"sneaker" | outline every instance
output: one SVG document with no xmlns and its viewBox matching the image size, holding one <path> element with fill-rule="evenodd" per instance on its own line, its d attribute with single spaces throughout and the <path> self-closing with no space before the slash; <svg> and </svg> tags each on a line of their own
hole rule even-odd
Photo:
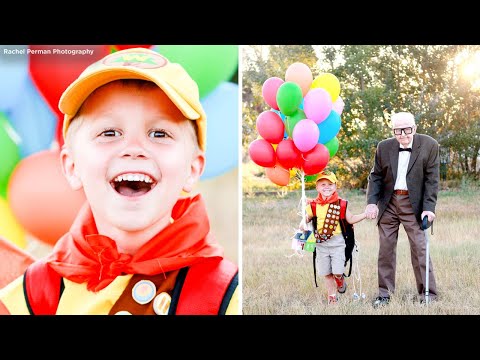
<svg viewBox="0 0 480 360">
<path fill-rule="evenodd" d="M 328 302 L 329 306 L 331 304 L 337 304 L 337 296 L 335 295 L 328 295 Z"/>
<path fill-rule="evenodd" d="M 343 275 L 341 275 L 343 276 L 339 279 L 335 277 L 334 278 L 337 285 L 337 291 L 340 293 L 345 293 L 347 286 L 346 282 Z"/>
<path fill-rule="evenodd" d="M 379 306 L 384 306 L 388 304 L 390 300 L 390 297 L 384 297 L 378 296 L 373 302 L 373 307 L 376 308 L 381 307 Z"/>
</svg>

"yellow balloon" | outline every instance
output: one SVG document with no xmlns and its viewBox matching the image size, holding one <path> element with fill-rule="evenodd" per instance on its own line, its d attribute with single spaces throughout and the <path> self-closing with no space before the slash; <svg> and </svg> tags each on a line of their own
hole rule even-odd
<svg viewBox="0 0 480 360">
<path fill-rule="evenodd" d="M 18 222 L 15 217 L 11 210 L 9 205 L 6 200 L 0 197 L 0 236 L 10 242 L 23 249 L 25 248 L 27 244 L 25 231 Z"/>
<path fill-rule="evenodd" d="M 272 146 L 274 149 L 276 151 L 278 144 L 272 144 Z"/>
<path fill-rule="evenodd" d="M 296 168 L 293 168 L 289 170 L 290 176 L 290 178 L 295 177 L 297 172 Z"/>
<path fill-rule="evenodd" d="M 336 101 L 340 93 L 340 83 L 336 76 L 330 73 L 322 73 L 313 80 L 311 87 L 311 89 L 318 88 L 322 88 L 326 90 L 331 96 L 332 102 Z"/>
</svg>

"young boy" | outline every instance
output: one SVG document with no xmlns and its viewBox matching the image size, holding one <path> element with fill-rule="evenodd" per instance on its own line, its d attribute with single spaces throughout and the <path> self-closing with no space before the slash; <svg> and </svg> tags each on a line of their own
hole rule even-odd
<svg viewBox="0 0 480 360">
<path fill-rule="evenodd" d="M 61 151 L 61 163 L 66 178 L 74 190 L 83 189 L 87 200 L 68 232 L 56 243 L 52 254 L 30 265 L 25 273 L 0 291 L 0 313 L 18 314 L 240 314 L 238 295 L 238 265 L 223 258 L 223 250 L 210 233 L 208 216 L 201 196 L 184 197 L 180 195 L 190 192 L 204 170 L 206 138 L 206 116 L 200 102 L 197 85 L 179 64 L 171 63 L 161 55 L 149 49 L 136 48 L 116 52 L 89 66 L 64 92 L 58 106 L 65 115 L 63 129 L 65 144 Z"/>
<path fill-rule="evenodd" d="M 340 199 L 338 195 L 336 185 L 337 179 L 334 173 L 326 170 L 319 174 L 316 182 L 317 198 L 309 202 L 306 208 L 307 216 L 306 221 L 309 222 L 313 219 L 312 205 L 315 205 L 315 212 L 317 219 L 316 230 L 314 227 L 314 232 L 316 239 L 316 266 L 318 275 L 325 276 L 325 282 L 329 304 L 335 304 L 337 300 L 336 292 L 345 293 L 347 284 L 344 279 L 343 273 L 345 268 L 345 242 L 339 222 L 340 214 Z M 345 214 L 345 218 L 348 223 L 354 224 L 366 218 L 365 213 L 354 215 L 347 208 Z"/>
</svg>

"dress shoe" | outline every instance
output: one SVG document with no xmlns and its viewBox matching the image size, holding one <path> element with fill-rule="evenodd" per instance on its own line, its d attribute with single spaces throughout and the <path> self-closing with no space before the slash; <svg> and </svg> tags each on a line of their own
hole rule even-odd
<svg viewBox="0 0 480 360">
<path fill-rule="evenodd" d="M 390 300 L 390 297 L 384 297 L 378 296 L 373 302 L 373 307 L 376 308 L 381 307 L 379 306 L 384 306 L 388 304 Z"/>
</svg>

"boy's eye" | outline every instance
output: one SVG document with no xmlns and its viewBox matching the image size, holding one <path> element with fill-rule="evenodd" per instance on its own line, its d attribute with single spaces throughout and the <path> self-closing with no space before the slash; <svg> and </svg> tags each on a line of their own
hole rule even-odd
<svg viewBox="0 0 480 360">
<path fill-rule="evenodd" d="M 158 138 L 168 137 L 165 131 L 159 130 L 153 130 L 148 133 L 149 137 Z"/>
<path fill-rule="evenodd" d="M 121 136 L 121 134 L 118 130 L 110 129 L 106 129 L 108 130 L 104 130 L 100 135 L 101 136 L 110 137 Z"/>
</svg>

